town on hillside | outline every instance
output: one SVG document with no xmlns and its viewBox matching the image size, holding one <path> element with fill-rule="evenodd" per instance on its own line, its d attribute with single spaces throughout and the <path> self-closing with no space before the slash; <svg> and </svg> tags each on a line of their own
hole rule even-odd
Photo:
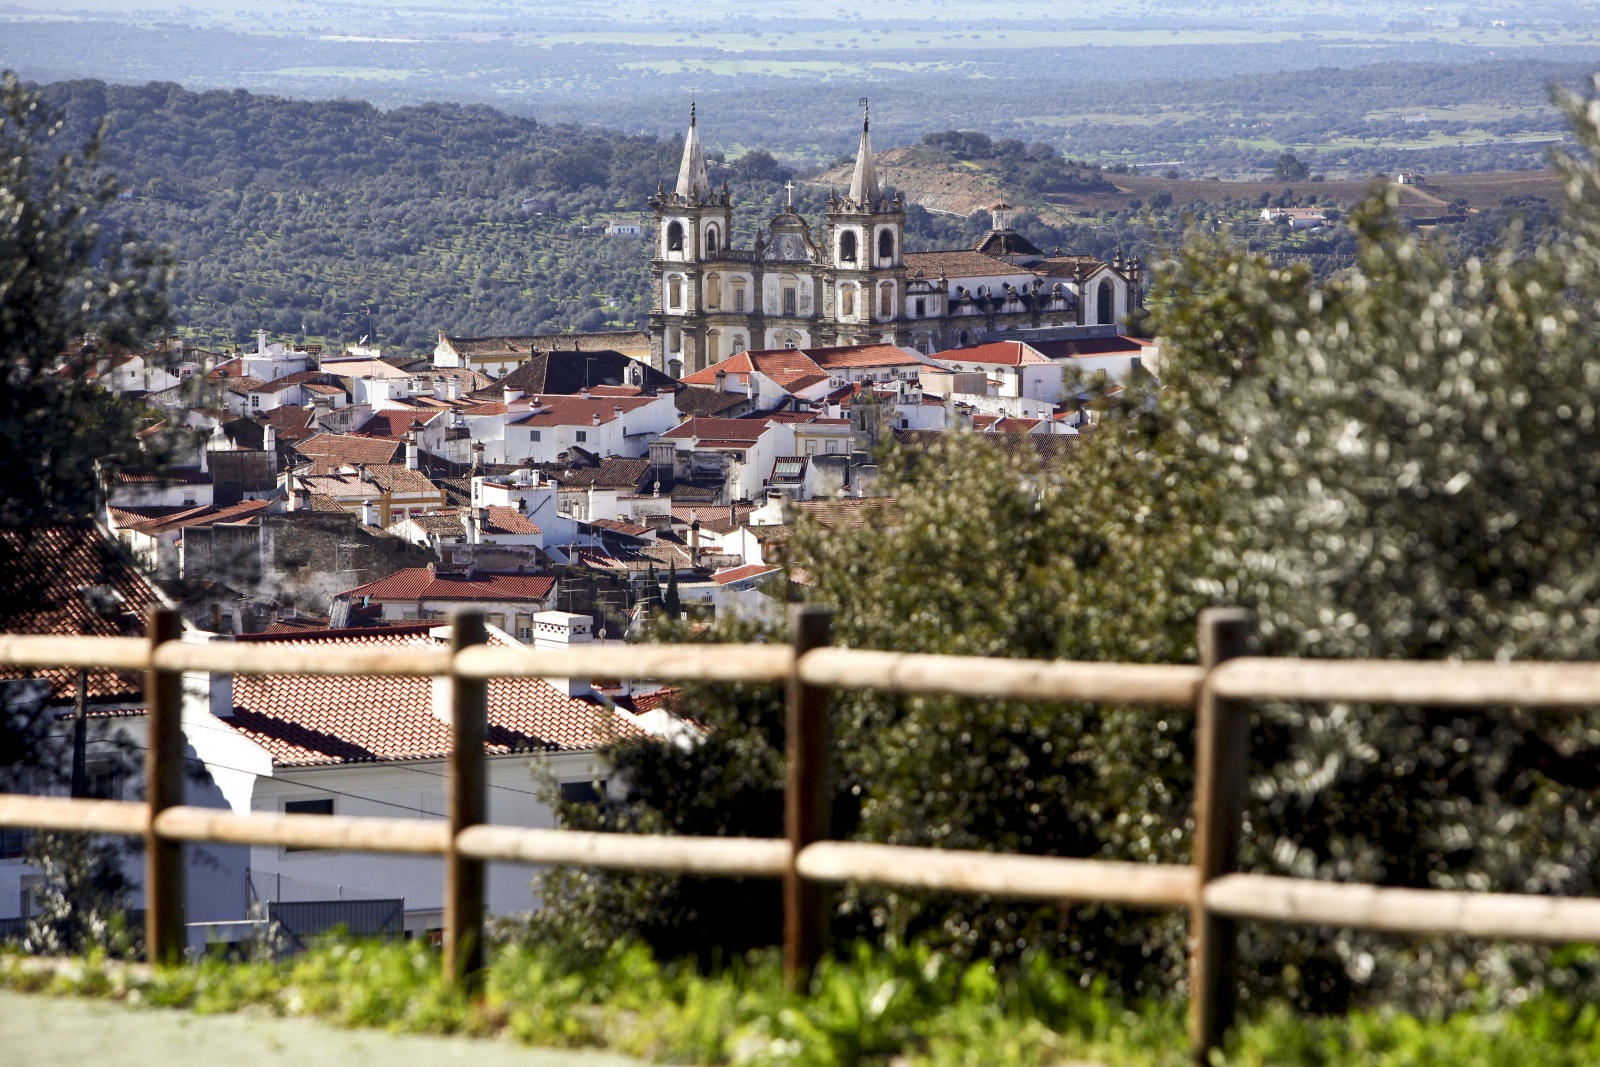
<svg viewBox="0 0 1600 1067">
<path fill-rule="evenodd" d="M 156 471 L 105 461 L 95 521 L 55 525 L 26 549 L 41 588 L 17 629 L 33 633 L 138 635 L 153 606 L 181 608 L 188 642 L 267 642 L 298 648 L 441 648 L 457 611 L 483 612 L 493 644 L 551 649 L 637 638 L 649 619 L 780 621 L 809 576 L 791 565 L 790 540 L 802 516 L 825 530 L 895 522 L 895 503 L 879 486 L 877 458 L 888 439 L 923 448 L 947 433 L 981 433 L 1051 470 L 1097 426 L 1095 398 L 1115 398 L 1130 377 L 1160 375 L 1159 345 L 1119 328 L 1143 301 L 1140 263 L 1042 251 L 1012 228 L 1009 204 L 994 204 L 991 227 L 973 247 L 906 252 L 903 203 L 879 186 L 865 117 L 853 177 L 817 225 L 788 208 L 747 239 L 734 234 L 729 192 L 712 188 L 692 116 L 677 178 L 653 197 L 655 302 L 648 331 L 461 337 L 442 324 L 430 358 L 391 355 L 367 341 L 335 350 L 258 334 L 253 344 L 216 352 L 169 339 L 147 351 L 114 351 L 90 337 L 62 356 L 59 374 L 142 404 L 154 414 L 144 442 L 170 459 Z M 443 811 L 449 711 L 426 679 L 328 678 L 311 685 L 263 677 L 199 675 L 185 693 L 184 730 L 199 769 L 186 802 L 238 811 L 429 816 Z M 267 920 L 298 938 L 335 926 L 424 937 L 441 925 L 440 887 L 428 859 L 210 844 L 195 847 L 186 905 L 195 944 L 246 939 Z M 553 826 L 551 804 L 529 785 L 528 754 L 539 753 L 565 796 L 591 796 L 603 771 L 596 750 L 623 736 L 684 737 L 697 729 L 666 688 L 648 678 L 533 678 L 490 683 L 490 819 L 507 825 Z M 112 671 L 17 674 L 15 682 L 78 731 L 83 796 L 121 797 L 138 788 L 97 746 L 113 729 L 146 744 L 141 679 Z M 43 875 L 25 860 L 28 834 L 6 831 L 0 851 L 0 936 L 26 929 Z M 498 867 L 487 885 L 490 910 L 513 915 L 537 906 L 525 873 Z"/>
</svg>

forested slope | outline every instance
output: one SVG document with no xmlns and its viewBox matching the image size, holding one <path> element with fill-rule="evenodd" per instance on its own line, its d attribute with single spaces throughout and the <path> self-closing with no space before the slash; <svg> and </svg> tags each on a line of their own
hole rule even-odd
<svg viewBox="0 0 1600 1067">
<path fill-rule="evenodd" d="M 648 245 L 636 239 L 603 237 L 597 231 L 607 220 L 639 220 L 648 194 L 676 175 L 681 140 L 543 123 L 480 106 L 433 104 L 383 111 L 365 102 L 290 100 L 238 91 L 193 93 L 166 82 L 134 87 L 79 80 L 48 87 L 77 138 L 106 122 L 106 160 L 126 192 L 114 207 L 115 223 L 172 245 L 180 264 L 172 300 L 182 330 L 200 344 L 220 345 L 247 339 L 257 330 L 332 344 L 372 336 L 398 352 L 426 352 L 440 327 L 457 334 L 638 327 L 648 311 Z M 1002 196 L 1020 207 L 1016 225 L 1038 245 L 1109 258 L 1117 251 L 1145 256 L 1176 246 L 1189 224 L 1229 225 L 1255 249 L 1313 256 L 1320 273 L 1348 265 L 1352 240 L 1341 225 L 1323 233 L 1285 234 L 1258 222 L 1263 202 L 1347 206 L 1350 187 L 1299 183 L 1265 192 L 1225 182 L 1174 182 L 1153 193 L 1091 164 L 1073 163 L 1048 144 L 945 131 L 928 134 L 911 155 L 921 167 L 969 174 L 973 204 Z M 736 204 L 735 240 L 743 246 L 783 203 L 790 170 L 758 149 L 727 164 L 713 151 L 713 181 L 729 181 Z M 960 217 L 912 206 L 907 211 L 908 249 L 967 246 L 989 224 L 986 213 Z M 796 187 L 796 208 L 819 223 L 829 188 L 826 175 Z M 1474 217 L 1463 242 L 1478 254 L 1499 230 L 1499 220 Z M 1059 208 L 1063 192 L 1092 193 L 1093 210 Z M 1034 214 L 1050 199 L 1058 209 Z"/>
</svg>

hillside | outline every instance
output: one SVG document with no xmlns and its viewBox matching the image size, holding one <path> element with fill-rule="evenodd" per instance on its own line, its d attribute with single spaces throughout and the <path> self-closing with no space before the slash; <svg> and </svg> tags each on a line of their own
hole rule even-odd
<svg viewBox="0 0 1600 1067">
<path fill-rule="evenodd" d="M 439 328 L 460 335 L 638 327 L 649 311 L 648 246 L 637 239 L 605 237 L 598 232 L 610 220 L 641 221 L 646 197 L 676 173 L 680 140 L 540 123 L 481 106 L 429 105 L 385 111 L 354 101 L 298 101 L 236 92 L 191 93 L 169 83 L 134 87 L 70 81 L 49 87 L 49 99 L 66 113 L 70 142 L 106 121 L 106 159 L 124 190 L 110 221 L 172 245 L 180 263 L 172 297 L 182 332 L 197 343 L 216 346 L 248 340 L 257 330 L 331 345 L 368 336 L 399 352 L 428 352 Z M 988 224 L 986 209 L 1002 196 L 1020 208 L 1017 225 L 1038 245 L 1109 258 L 1119 251 L 1149 256 L 1180 241 L 1192 213 L 1227 223 L 1257 250 L 1315 256 L 1319 271 L 1348 264 L 1348 233 L 1281 234 L 1256 219 L 1262 195 L 1275 204 L 1349 205 L 1367 190 L 1363 182 L 1284 183 L 1168 180 L 1066 160 L 1046 145 L 947 131 L 924 136 L 930 143 L 887 149 L 877 159 L 885 181 L 909 194 L 908 249 L 969 246 Z M 1481 252 L 1497 237 L 1504 199 L 1522 208 L 1560 201 L 1560 190 L 1550 172 L 1438 174 L 1425 186 L 1400 191 L 1409 214 L 1438 217 L 1459 197 L 1476 210 L 1461 246 Z M 783 202 L 789 171 L 765 152 L 749 152 L 715 169 L 735 194 L 735 241 L 743 247 Z M 831 187 L 848 185 L 849 167 L 841 162 L 799 188 L 796 209 L 818 220 Z"/>
<path fill-rule="evenodd" d="M 1031 192 L 1005 176 L 1003 167 L 994 160 L 963 159 L 919 145 L 898 147 L 877 153 L 875 160 L 881 181 L 905 194 L 908 201 L 933 212 L 966 215 L 986 211 L 1000 198 L 1036 213 L 1042 221 L 1066 223 L 1083 216 L 1125 210 L 1135 198 L 1147 204 L 1162 192 L 1170 194 L 1175 204 L 1255 203 L 1263 194 L 1276 199 L 1289 189 L 1296 199 L 1315 197 L 1322 203 L 1352 203 L 1368 193 L 1371 180 L 1301 181 L 1205 181 L 1163 177 L 1150 173 L 1120 173 L 1095 167 L 1076 168 L 1082 186 L 1065 191 Z M 1427 176 L 1424 186 L 1396 186 L 1401 212 L 1417 218 L 1451 213 L 1451 205 L 1461 198 L 1473 212 L 1498 209 L 1507 198 L 1538 197 L 1555 204 L 1563 194 L 1554 170 L 1450 173 Z M 843 188 L 849 185 L 852 164 L 842 162 L 806 180 L 818 188 Z"/>
</svg>

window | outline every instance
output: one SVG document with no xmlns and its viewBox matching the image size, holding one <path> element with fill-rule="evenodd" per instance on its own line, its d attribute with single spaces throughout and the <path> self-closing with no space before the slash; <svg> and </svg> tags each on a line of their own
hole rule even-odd
<svg viewBox="0 0 1600 1067">
<path fill-rule="evenodd" d="M 109 759 L 89 759 L 85 764 L 87 793 L 88 798 L 107 800 L 122 800 L 122 770 L 117 760 Z"/>
<path fill-rule="evenodd" d="M 584 430 L 578 430 L 575 434 L 575 441 L 580 442 L 587 442 L 587 432 Z"/>
<path fill-rule="evenodd" d="M 894 256 L 894 239 L 891 231 L 885 230 L 879 233 L 878 242 L 878 256 L 880 260 L 892 260 Z"/>
<path fill-rule="evenodd" d="M 909 419 L 903 417 L 901 420 L 901 429 L 909 429 Z"/>
<path fill-rule="evenodd" d="M 255 408 L 259 408 L 261 405 L 261 397 L 257 394 L 250 394 L 250 407 Z"/>
<path fill-rule="evenodd" d="M 714 225 L 707 228 L 705 232 L 705 252 L 707 257 L 712 257 L 716 255 L 718 251 L 718 243 L 719 237 L 717 228 Z"/>
<path fill-rule="evenodd" d="M 708 364 L 716 362 L 720 359 L 720 331 L 712 330 L 706 334 L 705 349 L 705 357 Z"/>
<path fill-rule="evenodd" d="M 842 316 L 849 317 L 854 316 L 856 312 L 855 303 L 855 286 L 842 286 L 840 293 L 840 311 Z"/>
<path fill-rule="evenodd" d="M 783 309 L 783 315 L 790 317 L 797 316 L 797 289 L 792 286 L 785 286 L 782 291 Z"/>
<path fill-rule="evenodd" d="M 541 442 L 541 430 L 529 430 L 529 439 L 530 443 Z"/>
<path fill-rule="evenodd" d="M 892 284 L 887 282 L 880 285 L 880 305 L 879 312 L 880 318 L 889 319 L 894 318 L 894 288 Z"/>
<path fill-rule="evenodd" d="M 684 231 L 680 222 L 674 221 L 668 225 L 666 236 L 667 248 L 668 252 L 683 252 Z"/>
<path fill-rule="evenodd" d="M 668 330 L 668 345 L 669 351 L 676 353 L 682 353 L 682 333 L 680 328 L 673 327 Z"/>
<path fill-rule="evenodd" d="M 796 349 L 798 346 L 797 338 L 792 335 L 784 337 L 784 349 Z"/>
<path fill-rule="evenodd" d="M 1097 324 L 1111 324 L 1114 320 L 1114 289 L 1110 279 L 1104 279 L 1100 282 L 1097 292 Z"/>
<path fill-rule="evenodd" d="M 837 454 L 838 443 L 834 441 L 827 441 L 825 447 L 825 452 L 828 454 Z"/>
<path fill-rule="evenodd" d="M 1130 370 L 1134 372 L 1142 371 L 1142 357 L 1132 357 L 1130 366 Z"/>
<path fill-rule="evenodd" d="M 920 318 L 926 316 L 926 302 L 925 298 L 918 298 L 915 302 L 915 316 Z"/>
<path fill-rule="evenodd" d="M 683 300 L 683 282 L 680 276 L 675 275 L 668 278 L 668 307 L 672 309 L 681 309 Z"/>
<path fill-rule="evenodd" d="M 720 283 L 719 276 L 715 274 L 709 274 L 705 281 L 705 307 L 714 309 L 720 307 Z"/>
<path fill-rule="evenodd" d="M 841 262 L 853 263 L 857 262 L 857 237 L 853 231 L 847 230 L 840 235 L 839 256 Z"/>
<path fill-rule="evenodd" d="M 817 442 L 814 440 L 807 440 L 804 444 L 804 451 L 807 456 L 815 455 L 817 451 Z"/>
<path fill-rule="evenodd" d="M 746 289 L 741 285 L 736 285 L 733 294 L 735 312 L 744 312 L 746 309 Z"/>
<path fill-rule="evenodd" d="M 560 784 L 560 799 L 565 802 L 574 803 L 598 803 L 606 786 L 606 781 L 600 781 L 568 782 Z"/>
<path fill-rule="evenodd" d="M 516 625 L 515 636 L 519 641 L 528 642 L 533 641 L 533 615 L 529 613 L 518 613 L 515 618 Z"/>
<path fill-rule="evenodd" d="M 492 612 L 486 614 L 486 620 L 489 626 L 493 626 L 503 631 L 505 629 L 506 617 L 505 613 L 501 612 Z"/>
<path fill-rule="evenodd" d="M 334 814 L 334 802 L 332 798 L 284 801 L 283 812 L 289 815 L 311 815 L 330 816 Z M 298 846 L 283 846 L 283 850 L 286 854 L 290 852 L 311 851 L 315 849 Z"/>
</svg>

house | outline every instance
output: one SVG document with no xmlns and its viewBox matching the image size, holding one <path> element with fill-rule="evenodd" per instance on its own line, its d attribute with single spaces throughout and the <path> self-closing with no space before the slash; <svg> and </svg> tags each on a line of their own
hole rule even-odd
<svg viewBox="0 0 1600 1067">
<path fill-rule="evenodd" d="M 953 371 L 971 371 L 985 374 L 994 385 L 994 393 L 999 396 L 1025 398 L 1053 405 L 1062 398 L 1062 368 L 1029 344 L 1021 341 L 993 341 L 960 350 L 942 352 L 932 357 L 937 363 Z"/>
<path fill-rule="evenodd" d="M 45 743 L 34 753 L 40 760 L 28 778 L 16 775 L 12 787 L 43 795 L 72 795 L 102 799 L 133 799 L 140 795 L 138 754 L 149 744 L 142 672 L 95 669 L 0 667 L 0 700 L 15 724 L 25 720 L 44 727 Z M 173 605 L 96 524 L 83 521 L 37 525 L 26 533 L 0 529 L 0 624 L 6 632 L 54 636 L 143 637 L 150 610 Z M 238 847 L 209 844 L 186 847 L 186 910 L 192 920 L 242 919 L 245 906 L 243 879 L 248 856 Z M 8 829 L 0 837 L 0 923 L 30 915 L 43 872 L 25 859 L 33 832 Z M 135 887 L 129 907 L 141 907 L 142 856 L 129 854 L 122 872 Z M 192 778 L 185 783 L 185 803 L 208 804 L 205 784 Z M 74 773 L 75 754 L 82 752 L 82 775 Z M 117 756 L 131 750 L 135 759 Z"/>
<path fill-rule="evenodd" d="M 500 455 L 492 455 L 495 442 L 485 441 L 485 461 L 503 463 L 532 462 L 538 464 L 554 464 L 569 456 L 573 447 L 598 456 L 645 457 L 653 439 L 680 421 L 671 393 L 632 396 L 603 396 L 583 391 L 575 396 L 541 394 L 525 398 L 508 389 L 505 402 L 508 409 Z"/>
<path fill-rule="evenodd" d="M 740 419 L 690 418 L 662 434 L 649 445 L 650 465 L 671 478 L 698 482 L 708 480 L 720 483 L 722 501 L 750 500 L 758 496 L 777 457 L 795 455 L 796 429 L 793 424 L 769 418 Z"/>
<path fill-rule="evenodd" d="M 246 500 L 227 507 L 205 506 L 175 509 L 167 507 L 125 509 L 113 507 L 108 509 L 111 531 L 147 574 L 160 579 L 174 579 L 181 576 L 180 543 L 186 531 L 219 523 L 244 522 L 267 510 L 272 503 L 267 500 Z"/>
<path fill-rule="evenodd" d="M 650 336 L 642 331 L 606 331 L 582 333 L 471 337 L 451 337 L 440 329 L 432 360 L 435 367 L 472 369 L 495 379 L 506 375 L 537 354 L 566 353 L 600 354 L 609 353 L 633 360 L 647 360 L 650 353 Z M 556 390 L 542 388 L 525 390 L 529 392 Z M 622 384 L 620 379 L 612 384 Z"/>
<path fill-rule="evenodd" d="M 202 465 L 173 467 L 153 473 L 101 469 L 107 506 L 114 507 L 192 507 L 210 505 L 213 501 L 213 485 L 211 475 L 204 465 L 208 454 L 201 450 Z"/>
<path fill-rule="evenodd" d="M 1122 335 L 1031 341 L 1031 347 L 1067 370 L 1085 379 L 1097 373 L 1104 373 L 1109 381 L 1123 384 L 1133 372 L 1142 370 L 1156 375 L 1159 370 L 1160 349 L 1159 342 Z"/>
<path fill-rule="evenodd" d="M 451 746 L 449 689 L 427 678 L 208 676 L 208 684 L 183 706 L 185 732 L 227 807 L 239 814 L 264 812 L 322 815 L 364 815 L 439 821 L 446 811 L 447 765 Z M 615 740 L 644 734 L 632 712 L 606 705 L 586 678 L 490 680 L 486 747 L 487 821 L 505 826 L 554 827 L 551 798 L 539 788 L 546 773 L 559 792 L 589 793 L 601 769 L 595 750 Z M 428 937 L 442 925 L 442 886 L 437 858 L 254 845 L 248 852 L 248 883 L 241 877 L 235 892 L 242 901 L 247 890 L 257 901 L 369 899 L 403 900 L 404 929 L 410 937 Z M 383 648 L 399 654 L 444 648 L 450 629 L 420 624 L 376 629 L 257 635 L 238 639 L 288 649 L 326 650 Z M 539 907 L 527 868 L 496 863 L 487 870 L 485 899 L 490 914 L 513 917 Z M 546 611 L 535 620 L 538 647 L 559 649 L 591 641 L 589 617 Z M 510 637 L 491 629 L 490 644 L 507 648 Z"/>
<path fill-rule="evenodd" d="M 219 603 L 211 626 L 229 634 L 263 630 L 276 611 L 288 610 L 316 616 L 326 615 L 333 597 L 342 590 L 386 576 L 402 569 L 424 566 L 434 558 L 428 550 L 389 535 L 334 502 L 300 495 L 288 499 L 295 509 L 284 512 L 263 511 L 241 521 L 202 524 L 186 528 L 178 544 L 180 580 L 192 588 L 221 583 L 231 591 L 225 603 Z"/>
<path fill-rule="evenodd" d="M 1261 220 L 1272 224 L 1285 223 L 1293 230 L 1309 229 L 1326 225 L 1328 220 L 1324 211 L 1320 209 L 1302 208 L 1277 208 L 1270 207 L 1262 209 Z"/>
<path fill-rule="evenodd" d="M 711 578 L 718 588 L 713 597 L 713 605 L 719 618 L 765 619 L 774 622 L 782 621 L 786 603 L 780 598 L 769 595 L 761 588 L 775 579 L 781 579 L 783 571 L 778 567 L 763 562 L 715 570 Z"/>
<path fill-rule="evenodd" d="M 363 617 L 386 623 L 446 620 L 455 611 L 467 609 L 486 612 L 490 625 L 514 634 L 524 644 L 531 641 L 534 614 L 554 608 L 558 591 L 556 577 L 549 575 L 490 573 L 470 574 L 449 572 L 432 564 L 398 571 L 382 579 L 345 590 L 335 597 L 331 615 L 335 628 L 341 628 Z"/>
<path fill-rule="evenodd" d="M 289 494 L 305 493 L 330 500 L 346 510 L 359 514 L 366 525 L 385 528 L 401 517 L 427 512 L 448 505 L 444 491 L 425 475 L 413 467 L 400 464 L 373 464 L 354 468 L 342 467 L 325 474 L 292 474 L 285 476 Z"/>
<path fill-rule="evenodd" d="M 643 226 L 638 223 L 631 223 L 611 222 L 605 228 L 604 232 L 606 236 L 639 238 L 643 235 Z"/>
</svg>

